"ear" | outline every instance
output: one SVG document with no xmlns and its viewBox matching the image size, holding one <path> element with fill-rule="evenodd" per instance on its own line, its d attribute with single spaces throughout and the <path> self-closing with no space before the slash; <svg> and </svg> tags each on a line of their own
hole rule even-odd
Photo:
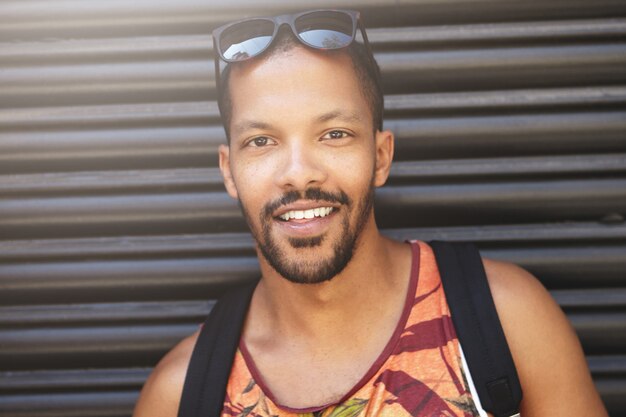
<svg viewBox="0 0 626 417">
<path fill-rule="evenodd" d="M 394 153 L 394 134 L 390 131 L 381 131 L 377 130 L 375 136 L 376 154 L 374 184 L 377 187 L 384 185 L 389 175 Z"/>
<path fill-rule="evenodd" d="M 226 145 L 219 145 L 219 167 L 223 177 L 225 187 L 229 195 L 234 199 L 238 199 L 238 195 L 234 180 L 232 175 L 230 163 L 230 158 L 229 154 L 230 148 Z"/>
</svg>

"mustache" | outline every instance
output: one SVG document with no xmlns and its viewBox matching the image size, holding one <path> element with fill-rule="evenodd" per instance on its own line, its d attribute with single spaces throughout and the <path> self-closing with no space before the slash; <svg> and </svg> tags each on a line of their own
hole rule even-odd
<svg viewBox="0 0 626 417">
<path fill-rule="evenodd" d="M 268 203 L 264 206 L 263 213 L 265 218 L 271 218 L 273 213 L 280 207 L 294 202 L 300 200 L 308 200 L 325 202 L 330 203 L 337 203 L 343 205 L 351 205 L 351 200 L 345 192 L 341 191 L 335 193 L 321 190 L 320 188 L 310 188 L 302 192 L 296 190 L 288 191 L 279 198 Z"/>
</svg>

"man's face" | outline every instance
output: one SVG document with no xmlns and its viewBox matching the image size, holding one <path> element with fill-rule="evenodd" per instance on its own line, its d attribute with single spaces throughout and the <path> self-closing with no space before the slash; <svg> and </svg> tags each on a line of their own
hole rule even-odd
<svg viewBox="0 0 626 417">
<path fill-rule="evenodd" d="M 238 199 L 263 259 L 281 275 L 292 282 L 305 283 L 323 282 L 340 273 L 350 260 L 361 235 L 375 231 L 372 209 L 373 189 L 386 181 L 393 145 L 389 133 L 374 132 L 371 112 L 363 96 L 350 59 L 345 53 L 326 54 L 297 47 L 264 60 L 252 60 L 233 66 L 230 82 L 232 110 L 230 147 L 220 147 L 220 162 L 229 194 Z"/>
</svg>

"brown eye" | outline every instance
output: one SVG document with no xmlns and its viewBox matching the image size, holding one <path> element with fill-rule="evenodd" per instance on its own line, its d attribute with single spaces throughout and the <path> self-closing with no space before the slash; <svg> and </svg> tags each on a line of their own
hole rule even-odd
<svg viewBox="0 0 626 417">
<path fill-rule="evenodd" d="M 268 141 L 268 138 L 266 137 L 256 137 L 258 138 L 254 138 L 252 142 L 255 146 L 260 147 L 267 145 Z"/>
<path fill-rule="evenodd" d="M 341 139 L 346 137 L 349 135 L 345 132 L 340 130 L 334 130 L 329 132 L 328 132 L 326 136 L 329 139 Z"/>
</svg>

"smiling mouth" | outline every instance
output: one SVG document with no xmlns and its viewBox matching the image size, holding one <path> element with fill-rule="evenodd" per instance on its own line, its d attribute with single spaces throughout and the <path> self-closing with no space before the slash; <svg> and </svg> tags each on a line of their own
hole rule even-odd
<svg viewBox="0 0 626 417">
<path fill-rule="evenodd" d="M 322 218 L 328 216 L 336 210 L 334 207 L 327 206 L 329 207 L 318 207 L 310 209 L 304 210 L 291 210 L 282 214 L 278 216 L 278 220 L 279 219 L 286 222 L 294 219 L 297 220 L 307 219 Z"/>
</svg>

